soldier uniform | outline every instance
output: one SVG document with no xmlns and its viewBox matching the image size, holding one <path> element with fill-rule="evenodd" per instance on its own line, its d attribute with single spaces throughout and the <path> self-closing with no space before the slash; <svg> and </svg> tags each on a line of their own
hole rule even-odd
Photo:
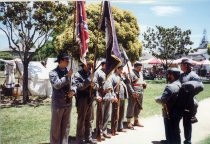
<svg viewBox="0 0 210 144">
<path fill-rule="evenodd" d="M 99 90 L 98 88 L 99 95 L 102 99 L 102 101 L 98 102 L 97 109 L 96 124 L 96 128 L 97 132 L 100 131 L 101 136 L 97 136 L 97 138 L 99 141 L 104 139 L 103 137 L 107 138 L 111 138 L 111 137 L 107 132 L 107 127 L 110 115 L 110 109 L 111 101 L 113 97 L 113 92 L 112 94 L 113 88 L 110 86 L 109 82 L 106 82 L 106 75 L 104 71 L 105 71 L 106 62 L 102 62 L 101 65 L 102 65 L 102 69 L 98 70 L 95 74 L 95 76 L 99 85 Z"/>
<path fill-rule="evenodd" d="M 90 71 L 92 64 L 91 62 L 88 62 L 87 65 L 81 65 L 83 66 L 82 70 L 78 71 L 74 76 L 74 80 L 77 87 L 77 92 L 76 103 L 78 116 L 77 121 L 77 129 L 76 134 L 77 144 L 81 144 L 83 143 L 83 139 L 85 139 L 85 142 L 93 144 L 97 143 L 92 139 L 92 128 L 91 123 L 92 119 L 91 118 L 93 110 L 93 101 L 96 95 L 95 91 L 97 87 L 98 87 L 96 83 L 94 87 L 92 86 L 91 85 L 96 81 L 94 77 L 93 80 L 91 77 L 92 75 Z M 92 92 L 91 90 L 92 88 Z"/>
<path fill-rule="evenodd" d="M 119 116 L 116 128 L 116 130 L 120 132 L 124 132 L 125 130 L 123 128 L 123 123 L 125 107 L 125 99 L 127 99 L 128 95 L 128 93 L 126 85 L 124 82 L 125 79 L 120 75 L 122 74 L 119 74 L 115 72 L 116 73 L 113 73 L 110 77 L 111 85 L 112 83 L 115 93 L 115 94 L 119 96 Z M 122 65 L 117 68 L 118 70 L 121 69 L 122 71 L 123 67 Z"/>
<path fill-rule="evenodd" d="M 180 81 L 182 84 L 182 86 L 181 91 L 182 89 L 180 101 L 184 102 L 183 122 L 184 130 L 185 141 L 183 142 L 186 144 L 191 144 L 192 126 L 192 121 L 193 113 L 195 114 L 193 111 L 194 107 L 195 109 L 194 96 L 197 94 L 201 91 L 203 90 L 203 85 L 198 75 L 194 72 L 191 69 L 192 64 L 190 60 L 188 59 L 183 59 L 181 63 L 181 68 L 183 72 L 180 77 Z M 192 88 L 194 89 L 188 90 L 189 86 L 190 88 L 194 87 Z M 181 102 L 180 103 L 181 105 Z"/>
<path fill-rule="evenodd" d="M 181 84 L 179 80 L 178 80 L 180 73 L 180 71 L 176 68 L 171 68 L 169 69 L 168 70 L 167 77 L 169 81 L 169 84 L 166 86 L 164 91 L 162 95 L 161 96 L 156 98 L 156 102 L 162 104 L 163 108 L 162 107 L 164 122 L 165 129 L 166 143 L 169 144 L 181 144 L 180 132 L 179 127 L 179 123 L 182 117 L 182 115 L 175 109 L 174 105 L 178 96 L 179 91 L 181 87 Z M 174 76 L 171 76 L 172 75 Z"/>
<path fill-rule="evenodd" d="M 51 107 L 52 115 L 51 122 L 50 139 L 50 143 L 53 144 L 68 144 L 68 138 L 70 127 L 70 115 L 72 107 L 72 97 L 69 97 L 68 94 L 70 90 L 70 78 L 68 75 L 68 71 L 66 67 L 62 68 L 59 66 L 53 70 L 49 73 L 49 78 L 52 85 L 53 92 L 52 95 L 52 109 Z M 59 54 L 57 60 L 55 61 L 60 63 L 60 61 L 66 59 L 67 62 L 68 60 L 68 56 L 65 54 Z M 75 92 L 75 87 L 71 86 L 71 90 Z"/>
<path fill-rule="evenodd" d="M 143 79 L 143 75 L 140 69 L 139 71 L 135 70 L 135 67 L 142 67 L 142 64 L 140 62 L 136 62 L 134 65 L 134 69 L 132 71 L 128 76 L 129 76 L 130 82 L 131 83 L 127 84 L 129 93 L 128 103 L 127 110 L 127 116 L 126 114 L 128 124 L 127 125 L 128 128 L 133 129 L 132 122 L 131 124 L 131 120 L 134 116 L 134 125 L 142 127 L 143 125 L 139 123 L 138 119 L 140 112 L 143 108 L 142 109 L 143 96 L 144 88 L 146 88 L 146 83 Z"/>
</svg>

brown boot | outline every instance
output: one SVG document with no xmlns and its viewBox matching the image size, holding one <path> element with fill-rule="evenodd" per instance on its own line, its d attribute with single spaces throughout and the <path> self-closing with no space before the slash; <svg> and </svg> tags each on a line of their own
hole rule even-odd
<svg viewBox="0 0 210 144">
<path fill-rule="evenodd" d="M 131 122 L 127 122 L 127 128 L 133 130 L 134 130 L 133 124 Z"/>
<path fill-rule="evenodd" d="M 105 140 L 105 138 L 102 134 L 101 136 L 97 136 L 97 141 L 100 141 L 98 142 L 103 141 Z"/>
<path fill-rule="evenodd" d="M 134 126 L 143 127 L 145 126 L 141 124 L 140 123 L 138 120 L 134 120 Z"/>
</svg>

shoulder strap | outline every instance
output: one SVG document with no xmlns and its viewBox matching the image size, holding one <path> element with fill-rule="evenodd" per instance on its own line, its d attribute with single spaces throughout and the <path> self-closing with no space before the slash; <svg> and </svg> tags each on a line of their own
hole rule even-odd
<svg viewBox="0 0 210 144">
<path fill-rule="evenodd" d="M 139 74 L 133 69 L 133 73 L 139 78 L 140 78 Z"/>
</svg>

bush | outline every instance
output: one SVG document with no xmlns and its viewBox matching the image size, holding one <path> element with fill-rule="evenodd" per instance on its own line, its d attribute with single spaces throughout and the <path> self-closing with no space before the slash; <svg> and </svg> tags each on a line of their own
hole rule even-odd
<svg viewBox="0 0 210 144">
<path fill-rule="evenodd" d="M 1 52 L 0 55 L 0 59 L 11 60 L 13 59 L 13 57 L 11 53 L 7 52 Z"/>
</svg>

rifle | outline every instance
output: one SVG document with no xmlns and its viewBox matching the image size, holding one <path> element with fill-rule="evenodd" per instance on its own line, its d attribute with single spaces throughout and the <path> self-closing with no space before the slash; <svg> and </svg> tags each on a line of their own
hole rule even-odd
<svg viewBox="0 0 210 144">
<path fill-rule="evenodd" d="M 103 120 L 102 105 L 102 100 L 101 102 L 97 102 L 97 111 L 96 124 L 97 128 L 96 131 L 97 129 L 96 136 L 98 141 L 101 141 L 101 130 L 103 126 Z"/>
<path fill-rule="evenodd" d="M 111 123 L 111 133 L 112 135 L 116 135 L 116 130 L 117 124 L 119 117 L 119 107 L 120 103 L 119 94 L 120 89 L 119 89 L 121 79 L 120 81 L 119 79 L 119 81 L 114 88 L 115 89 L 117 89 L 118 87 L 118 91 L 116 95 L 118 100 L 117 102 L 113 102 L 112 104 L 112 108 Z"/>
<path fill-rule="evenodd" d="M 164 103 L 162 104 L 164 113 L 166 113 L 166 118 L 169 119 L 170 119 L 170 117 L 167 104 Z"/>
<path fill-rule="evenodd" d="M 111 133 L 113 136 L 116 135 L 116 128 L 119 115 L 119 107 L 118 109 L 119 105 L 118 107 L 119 101 L 118 99 L 118 102 L 114 102 L 112 103 L 112 107 L 111 122 Z"/>
<path fill-rule="evenodd" d="M 133 83 L 130 70 L 128 63 L 127 64 L 128 71 L 129 75 L 129 78 L 131 82 L 131 86 L 132 85 L 132 81 Z M 135 99 L 140 109 L 142 109 L 142 107 L 138 98 L 136 97 Z"/>
</svg>

